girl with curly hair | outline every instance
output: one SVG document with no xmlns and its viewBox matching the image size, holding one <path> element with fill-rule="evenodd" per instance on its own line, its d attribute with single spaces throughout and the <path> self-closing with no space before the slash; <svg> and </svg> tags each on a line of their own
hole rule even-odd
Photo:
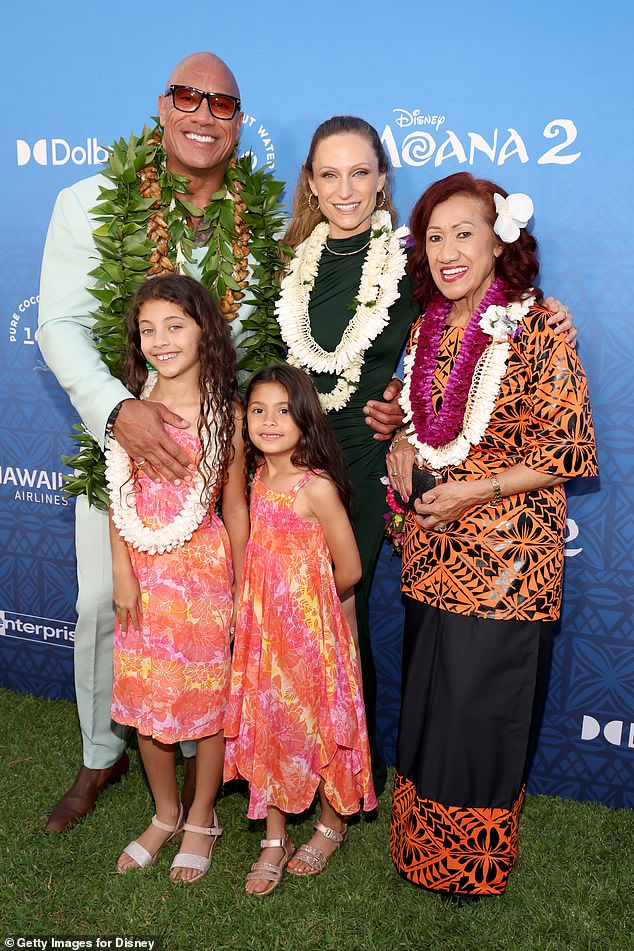
<svg viewBox="0 0 634 951">
<path fill-rule="evenodd" d="M 138 398 L 160 403 L 189 423 L 188 429 L 170 429 L 170 434 L 198 464 L 185 482 L 152 481 L 144 471 L 144 459 L 133 460 L 113 441 L 107 450 L 107 474 L 111 503 L 111 532 L 116 616 L 112 719 L 137 728 L 140 751 L 157 810 L 148 828 L 124 849 L 116 865 L 121 874 L 153 864 L 162 846 L 183 829 L 183 847 L 172 863 L 172 881 L 196 882 L 208 872 L 212 848 L 220 832 L 214 806 L 221 779 L 224 750 L 223 731 L 230 680 L 230 639 L 234 613 L 234 593 L 239 583 L 248 532 L 244 456 L 236 382 L 235 354 L 228 325 L 208 291 L 192 277 L 171 275 L 150 279 L 137 293 L 132 303 L 123 381 Z M 177 787 L 174 752 L 177 741 L 197 740 L 197 778 L 195 796 L 185 823 Z M 222 519 L 214 511 L 219 500 Z"/>
</svg>

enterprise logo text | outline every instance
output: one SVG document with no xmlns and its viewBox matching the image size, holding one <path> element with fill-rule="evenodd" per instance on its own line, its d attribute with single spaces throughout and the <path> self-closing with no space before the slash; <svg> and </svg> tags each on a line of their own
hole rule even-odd
<svg viewBox="0 0 634 951">
<path fill-rule="evenodd" d="M 75 628 L 72 624 L 55 619 L 19 614 L 13 612 L 0 610 L 0 636 L 50 644 L 61 647 L 72 648 L 74 643 Z"/>
</svg>

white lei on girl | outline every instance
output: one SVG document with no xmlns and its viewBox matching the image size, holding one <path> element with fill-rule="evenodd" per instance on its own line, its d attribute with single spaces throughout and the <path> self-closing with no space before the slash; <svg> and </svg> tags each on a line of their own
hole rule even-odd
<svg viewBox="0 0 634 951">
<path fill-rule="evenodd" d="M 130 457 L 115 439 L 111 438 L 105 449 L 106 466 L 105 472 L 109 493 L 113 523 L 125 541 L 134 548 L 152 555 L 171 551 L 187 542 L 202 522 L 209 509 L 201 501 L 204 483 L 201 473 L 197 471 L 190 490 L 185 499 L 181 510 L 169 524 L 155 530 L 143 523 L 136 509 L 136 494 Z M 155 384 L 158 376 L 157 371 L 150 371 L 140 399 L 147 399 Z M 206 452 L 214 445 L 214 426 L 210 423 L 211 439 Z"/>
<path fill-rule="evenodd" d="M 288 349 L 287 363 L 309 371 L 337 375 L 337 382 L 332 391 L 319 396 L 322 407 L 326 413 L 343 408 L 358 387 L 366 351 L 389 322 L 389 309 L 399 296 L 398 284 L 405 271 L 407 261 L 403 241 L 408 232 L 405 226 L 393 232 L 390 214 L 385 211 L 374 211 L 371 221 L 372 236 L 362 270 L 355 311 L 334 351 L 326 351 L 315 341 L 310 328 L 309 305 L 321 257 L 329 235 L 329 223 L 325 221 L 316 226 L 308 238 L 297 247 L 295 256 L 283 281 L 276 309 L 276 314 L 282 337 Z"/>
</svg>

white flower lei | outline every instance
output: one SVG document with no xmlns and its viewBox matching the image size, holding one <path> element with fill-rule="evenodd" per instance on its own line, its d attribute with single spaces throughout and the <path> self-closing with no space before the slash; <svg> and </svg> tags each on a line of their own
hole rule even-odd
<svg viewBox="0 0 634 951">
<path fill-rule="evenodd" d="M 508 339 L 518 328 L 521 321 L 536 300 L 532 297 L 520 302 L 514 302 L 505 307 L 491 305 L 484 313 L 479 323 L 484 332 L 491 335 L 492 341 L 483 353 L 475 367 L 465 409 L 462 429 L 456 438 L 443 446 L 434 447 L 420 440 L 412 425 L 408 426 L 407 435 L 408 441 L 417 451 L 417 464 L 429 466 L 436 471 L 448 466 L 461 464 L 466 458 L 472 445 L 478 444 L 483 437 L 490 420 L 506 368 L 510 349 Z M 410 398 L 411 380 L 418 339 L 418 331 L 411 349 L 404 359 L 404 384 L 400 397 L 400 403 L 405 415 L 404 424 L 412 423 L 413 414 Z"/>
<path fill-rule="evenodd" d="M 126 542 L 140 551 L 145 551 L 149 554 L 163 554 L 183 545 L 200 525 L 208 510 L 201 502 L 204 481 L 200 472 L 196 473 L 191 488 L 178 515 L 168 524 L 158 529 L 152 529 L 143 523 L 136 510 L 136 493 L 132 484 L 124 491 L 131 478 L 130 457 L 115 439 L 110 438 L 105 451 L 106 467 L 105 472 L 113 521 L 117 529 Z M 141 398 L 147 398 L 154 386 L 157 376 L 156 371 L 150 371 Z"/>
<path fill-rule="evenodd" d="M 406 255 L 401 239 L 409 233 L 407 227 L 392 231 L 390 213 L 383 211 L 373 212 L 371 223 L 372 235 L 362 270 L 355 312 L 334 352 L 327 352 L 317 344 L 310 331 L 309 302 L 314 286 L 319 263 L 329 234 L 329 222 L 321 222 L 299 246 L 283 281 L 276 309 L 276 314 L 282 337 L 288 349 L 287 363 L 317 373 L 337 374 L 337 383 L 330 393 L 319 395 L 324 412 L 336 411 L 346 405 L 359 383 L 366 350 L 389 322 L 389 308 L 399 296 L 398 284 L 405 271 Z"/>
</svg>

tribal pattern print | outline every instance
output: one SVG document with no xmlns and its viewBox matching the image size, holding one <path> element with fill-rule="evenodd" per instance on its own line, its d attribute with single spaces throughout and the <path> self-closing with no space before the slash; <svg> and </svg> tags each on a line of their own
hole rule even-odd
<svg viewBox="0 0 634 951">
<path fill-rule="evenodd" d="M 462 518 L 450 523 L 447 533 L 428 532 L 418 526 L 413 516 L 408 514 L 404 546 L 402 588 L 411 597 L 450 612 L 498 619 L 543 620 L 558 618 L 561 599 L 566 500 L 562 484 L 557 486 L 503 498 L 498 506 L 492 503 L 468 510 Z M 598 473 L 591 412 L 585 375 L 575 351 L 545 323 L 549 311 L 535 307 L 524 319 L 523 332 L 512 342 L 507 368 L 488 427 L 480 444 L 473 446 L 465 462 L 446 471 L 448 480 L 486 479 L 520 462 L 538 471 L 561 477 L 590 476 Z M 442 337 L 433 390 L 436 412 L 462 339 L 462 328 L 447 327 Z"/>
<path fill-rule="evenodd" d="M 392 859 L 398 871 L 413 883 L 434 891 L 475 895 L 498 895 L 505 890 L 508 876 L 518 856 L 518 820 L 523 798 L 523 791 L 511 809 L 443 806 L 429 799 L 418 798 L 413 782 L 396 773 L 390 833 L 390 844 Z"/>
</svg>

